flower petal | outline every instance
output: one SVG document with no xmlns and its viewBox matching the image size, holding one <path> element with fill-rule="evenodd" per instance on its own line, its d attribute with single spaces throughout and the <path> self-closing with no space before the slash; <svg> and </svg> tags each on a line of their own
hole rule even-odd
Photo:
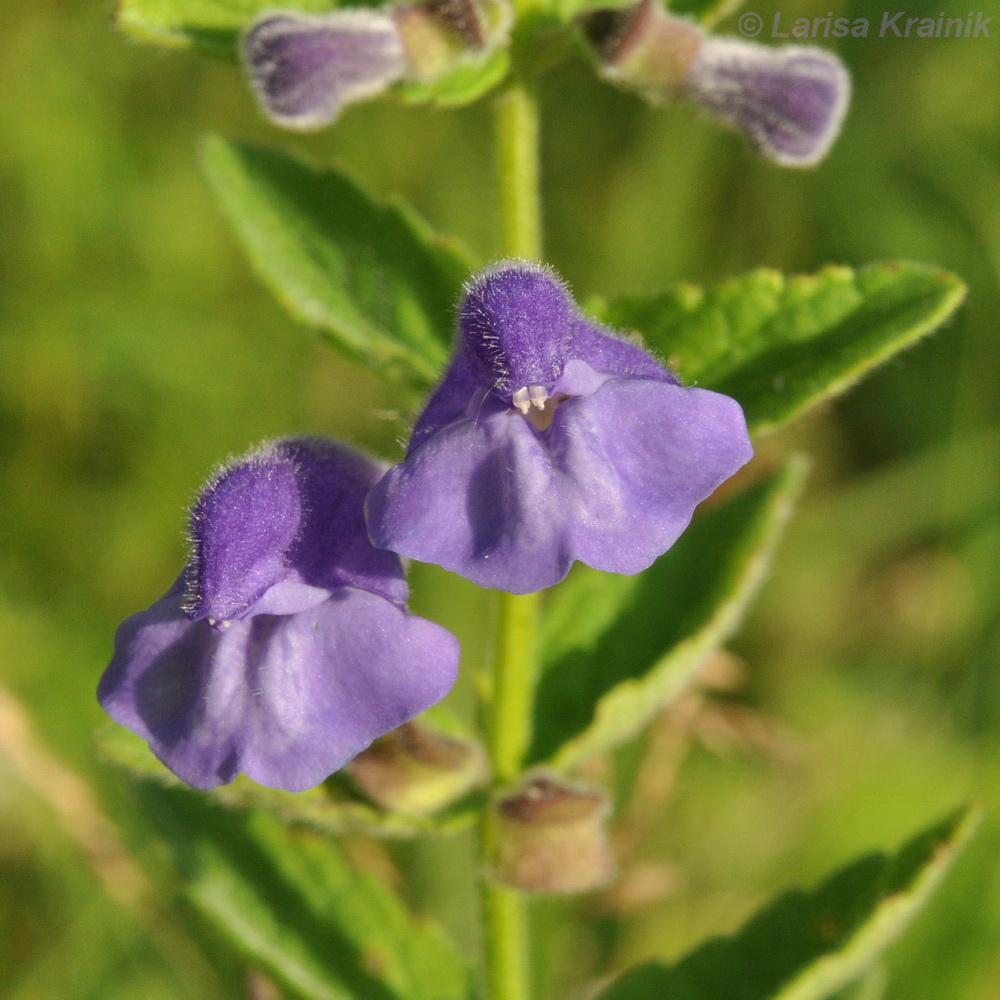
<svg viewBox="0 0 1000 1000">
<path fill-rule="evenodd" d="M 204 621 L 192 623 L 184 619 L 176 593 L 123 623 L 116 639 L 116 654 L 101 683 L 98 696 L 107 713 L 148 740 L 154 753 L 178 776 L 195 787 L 211 788 L 232 780 L 239 771 L 266 785 L 297 792 L 317 785 L 381 735 L 402 724 L 441 699 L 454 683 L 458 660 L 458 642 L 443 628 L 408 614 L 378 595 L 347 587 L 311 609 L 289 616 L 260 615 L 240 621 L 220 632 Z"/>
<path fill-rule="evenodd" d="M 358 452 L 322 438 L 303 437 L 275 441 L 239 459 L 220 472 L 202 492 L 191 513 L 192 556 L 188 572 L 188 616 L 194 620 L 207 617 L 226 622 L 245 616 L 267 591 L 283 581 L 332 590 L 342 586 L 356 586 L 378 593 L 403 606 L 407 590 L 398 558 L 373 548 L 368 540 L 363 519 L 363 498 L 384 468 Z M 304 604 L 280 606 L 281 614 L 300 610 L 316 602 L 306 593 Z"/>
<path fill-rule="evenodd" d="M 317 129 L 333 121 L 344 105 L 376 96 L 404 74 L 407 63 L 401 37 L 393 19 L 377 11 L 344 9 L 320 16 L 285 13 L 265 15 L 251 27 L 244 41 L 243 55 L 252 84 L 265 114 L 278 124 L 304 130 Z"/>
<path fill-rule="evenodd" d="M 773 48 L 732 39 L 707 38 L 691 68 L 686 87 L 690 97 L 717 118 L 744 133 L 758 152 L 785 166 L 804 167 L 815 165 L 826 155 L 839 132 L 849 104 L 851 87 L 850 75 L 835 54 L 816 48 L 796 46 Z"/>
<path fill-rule="evenodd" d="M 374 544 L 422 561 L 435 563 L 462 575 L 481 586 L 521 593 L 534 592 L 560 580 L 571 564 L 566 513 L 553 486 L 553 470 L 543 439 L 519 413 L 502 408 L 487 396 L 481 417 L 467 416 L 442 428 L 414 449 L 373 488 L 366 503 L 367 524 Z"/>
<path fill-rule="evenodd" d="M 569 356 L 587 362 L 595 371 L 611 375 L 625 375 L 652 379 L 679 384 L 675 376 L 642 348 L 607 329 L 581 318 L 574 323 L 572 344 L 569 350 Z"/>
<path fill-rule="evenodd" d="M 571 506 L 572 557 L 603 571 L 629 574 L 640 572 L 671 546 L 690 521 L 695 507 L 753 456 L 742 411 L 734 400 L 721 394 L 645 379 L 611 378 L 590 396 L 567 400 L 557 411 L 549 442 L 565 504 Z"/>
</svg>

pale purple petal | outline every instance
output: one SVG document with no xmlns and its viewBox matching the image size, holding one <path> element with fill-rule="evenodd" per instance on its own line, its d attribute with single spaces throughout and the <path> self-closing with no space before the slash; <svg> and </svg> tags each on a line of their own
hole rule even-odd
<svg viewBox="0 0 1000 1000">
<path fill-rule="evenodd" d="M 110 716 L 148 740 L 154 753 L 185 782 L 203 789 L 229 782 L 241 771 L 260 783 L 296 792 L 317 785 L 381 735 L 409 720 L 442 698 L 454 683 L 458 659 L 457 641 L 441 627 L 407 614 L 382 597 L 349 587 L 307 610 L 291 616 L 255 615 L 219 631 L 205 621 L 191 622 L 184 618 L 177 589 L 151 608 L 127 620 L 118 631 L 115 656 L 100 685 L 98 698 Z"/>
<path fill-rule="evenodd" d="M 250 28 L 243 42 L 243 57 L 253 86 L 265 115 L 283 126 L 306 130 L 330 124 L 346 104 L 376 96 L 403 75 L 407 64 L 401 38 L 393 18 L 376 10 L 343 9 L 321 16 L 287 13 L 265 15 Z"/>
<path fill-rule="evenodd" d="M 452 422 L 411 451 L 404 463 L 393 468 L 369 495 L 365 508 L 373 543 L 409 557 L 443 566 L 481 585 L 523 594 L 545 588 L 565 576 L 572 559 L 568 544 L 567 513 L 555 485 L 545 442 L 524 418 L 489 399 L 483 402 L 481 411 Z"/>
<path fill-rule="evenodd" d="M 812 166 L 825 156 L 841 128 L 850 98 L 850 77 L 840 60 L 833 54 L 820 49 L 795 46 L 773 48 L 735 40 L 708 37 L 704 43 L 685 83 L 689 96 L 717 118 L 743 132 L 759 152 L 785 166 Z"/>
<path fill-rule="evenodd" d="M 696 506 L 753 456 L 741 408 L 732 398 L 713 392 L 643 379 L 617 378 L 608 380 L 593 394 L 567 400 L 557 411 L 550 434 L 550 450 L 559 473 L 559 484 L 566 506 L 572 506 L 572 557 L 600 570 L 626 574 L 641 572 L 674 543 L 690 521 Z"/>
</svg>

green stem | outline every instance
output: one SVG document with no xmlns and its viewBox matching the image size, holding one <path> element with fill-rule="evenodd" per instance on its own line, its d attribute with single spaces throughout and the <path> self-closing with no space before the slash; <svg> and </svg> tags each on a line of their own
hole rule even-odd
<svg viewBox="0 0 1000 1000">
<path fill-rule="evenodd" d="M 496 131 L 503 254 L 541 260 L 541 215 L 539 173 L 539 122 L 537 101 L 532 80 L 524 76 L 514 76 L 496 102 Z"/>
<path fill-rule="evenodd" d="M 496 783 L 505 786 L 518 778 L 531 735 L 532 706 L 538 660 L 537 640 L 540 599 L 538 594 L 520 596 L 501 593 L 497 655 L 490 707 L 488 746 Z M 538 109 L 532 79 L 516 75 L 496 102 L 496 131 L 503 251 L 506 256 L 541 259 L 541 219 L 539 184 Z M 527 905 L 521 893 L 484 880 L 484 915 L 491 1000 L 530 1000 L 530 945 Z M 496 827 L 488 810 L 482 824 L 483 855 L 487 868 L 495 857 Z"/>
</svg>

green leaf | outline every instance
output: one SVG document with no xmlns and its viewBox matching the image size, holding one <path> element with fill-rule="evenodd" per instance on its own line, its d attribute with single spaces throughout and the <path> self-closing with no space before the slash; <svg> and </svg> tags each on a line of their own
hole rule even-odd
<svg viewBox="0 0 1000 1000">
<path fill-rule="evenodd" d="M 120 0 L 116 17 L 118 28 L 144 41 L 175 47 L 191 46 L 225 59 L 236 60 L 240 33 L 261 13 L 281 6 L 269 0 Z M 507 49 L 498 49 L 482 60 L 471 60 L 430 81 L 405 82 L 394 88 L 406 103 L 432 103 L 446 107 L 462 106 L 476 100 L 499 84 L 506 77 L 510 64 Z M 375 0 L 295 0 L 294 9 L 304 13 L 324 13 L 341 7 L 382 6 Z"/>
<path fill-rule="evenodd" d="M 545 661 L 537 693 L 529 763 L 546 761 L 565 769 L 591 755 L 621 743 L 636 734 L 664 705 L 687 690 L 710 655 L 729 638 L 763 579 L 770 557 L 805 476 L 803 463 L 796 461 L 774 476 L 697 518 L 677 543 L 648 570 L 636 577 L 614 576 L 579 566 L 553 596 L 542 627 Z"/>
<path fill-rule="evenodd" d="M 432 102 L 443 107 L 455 107 L 469 104 L 494 88 L 506 77 L 510 67 L 510 58 L 507 48 L 499 48 L 484 59 L 461 64 L 435 80 L 403 83 L 397 90 L 406 103 Z"/>
<path fill-rule="evenodd" d="M 846 267 L 828 267 L 812 276 L 786 277 L 772 270 L 759 270 L 707 290 L 684 283 L 657 297 L 628 297 L 611 304 L 601 317 L 616 328 L 639 330 L 648 345 L 668 359 L 685 382 L 728 393 L 742 404 L 752 431 L 771 431 L 826 399 L 838 394 L 875 366 L 934 330 L 951 316 L 964 299 L 966 288 L 960 280 L 947 272 L 917 264 L 891 263 L 872 265 L 856 272 Z"/>
<path fill-rule="evenodd" d="M 120 0 L 117 11 L 117 24 L 121 29 L 146 41 L 175 46 L 196 45 L 217 54 L 230 56 L 234 55 L 239 32 L 255 17 L 262 12 L 280 6 L 268 0 Z M 322 13 L 341 6 L 350 6 L 331 0 L 295 0 L 294 9 L 306 13 Z"/>
<path fill-rule="evenodd" d="M 218 808 L 196 793 L 147 785 L 143 796 L 153 817 L 174 849 L 190 901 L 248 960 L 265 970 L 283 987 L 306 1000 L 466 1000 L 470 988 L 464 960 L 436 924 L 414 918 L 393 892 L 375 876 L 352 868 L 334 842 L 313 833 L 291 832 L 263 810 L 238 815 Z"/>
<path fill-rule="evenodd" d="M 453 832 L 468 825 L 476 817 L 478 801 L 474 794 L 433 816 L 425 817 L 404 816 L 383 810 L 355 794 L 349 783 L 336 775 L 318 787 L 301 793 L 292 793 L 259 785 L 240 774 L 235 781 L 204 795 L 230 809 L 260 808 L 290 824 L 307 827 L 325 833 L 346 833 L 353 832 L 382 837 L 406 837 Z M 134 778 L 170 788 L 183 788 L 183 784 L 153 755 L 144 741 L 123 727 L 110 724 L 98 732 L 96 738 L 98 754 L 107 761 L 125 770 Z"/>
<path fill-rule="evenodd" d="M 673 966 L 652 963 L 637 967 L 606 988 L 596 1000 L 649 1000 L 654 997 L 675 1000 L 824 1000 L 862 976 L 901 934 L 926 902 L 978 823 L 978 812 L 964 809 L 911 840 L 897 854 L 873 853 L 840 870 L 814 891 L 794 891 L 778 897 L 733 936 L 711 940 Z"/>
<path fill-rule="evenodd" d="M 352 358 L 386 376 L 404 380 L 424 389 L 432 383 L 447 359 L 454 320 L 454 308 L 472 264 L 464 253 L 434 235 L 415 213 L 401 206 L 379 204 L 338 170 L 317 171 L 281 153 L 256 146 L 213 138 L 206 144 L 204 166 L 212 188 L 256 271 L 294 316 L 328 334 L 332 342 Z"/>
<path fill-rule="evenodd" d="M 672 13 L 688 16 L 697 21 L 707 28 L 712 28 L 722 20 L 746 4 L 746 0 L 673 0 L 667 4 Z"/>
</svg>

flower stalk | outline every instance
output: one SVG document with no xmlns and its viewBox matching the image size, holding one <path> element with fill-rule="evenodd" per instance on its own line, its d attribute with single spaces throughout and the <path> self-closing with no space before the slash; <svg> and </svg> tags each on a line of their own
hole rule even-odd
<svg viewBox="0 0 1000 1000">
<path fill-rule="evenodd" d="M 501 592 L 497 652 L 490 709 L 488 747 L 496 782 L 507 784 L 517 778 L 530 737 L 531 712 L 538 660 L 537 639 L 540 598 L 538 594 L 517 595 Z M 496 144 L 501 217 L 501 244 L 505 255 L 540 260 L 542 249 L 539 153 L 539 115 L 534 80 L 517 74 L 496 101 Z M 518 892 L 485 879 L 483 889 L 484 912 L 489 985 L 492 1000 L 530 1000 L 530 941 L 526 899 Z M 482 822 L 482 848 L 487 866 L 495 856 L 496 820 L 488 810 Z"/>
</svg>

